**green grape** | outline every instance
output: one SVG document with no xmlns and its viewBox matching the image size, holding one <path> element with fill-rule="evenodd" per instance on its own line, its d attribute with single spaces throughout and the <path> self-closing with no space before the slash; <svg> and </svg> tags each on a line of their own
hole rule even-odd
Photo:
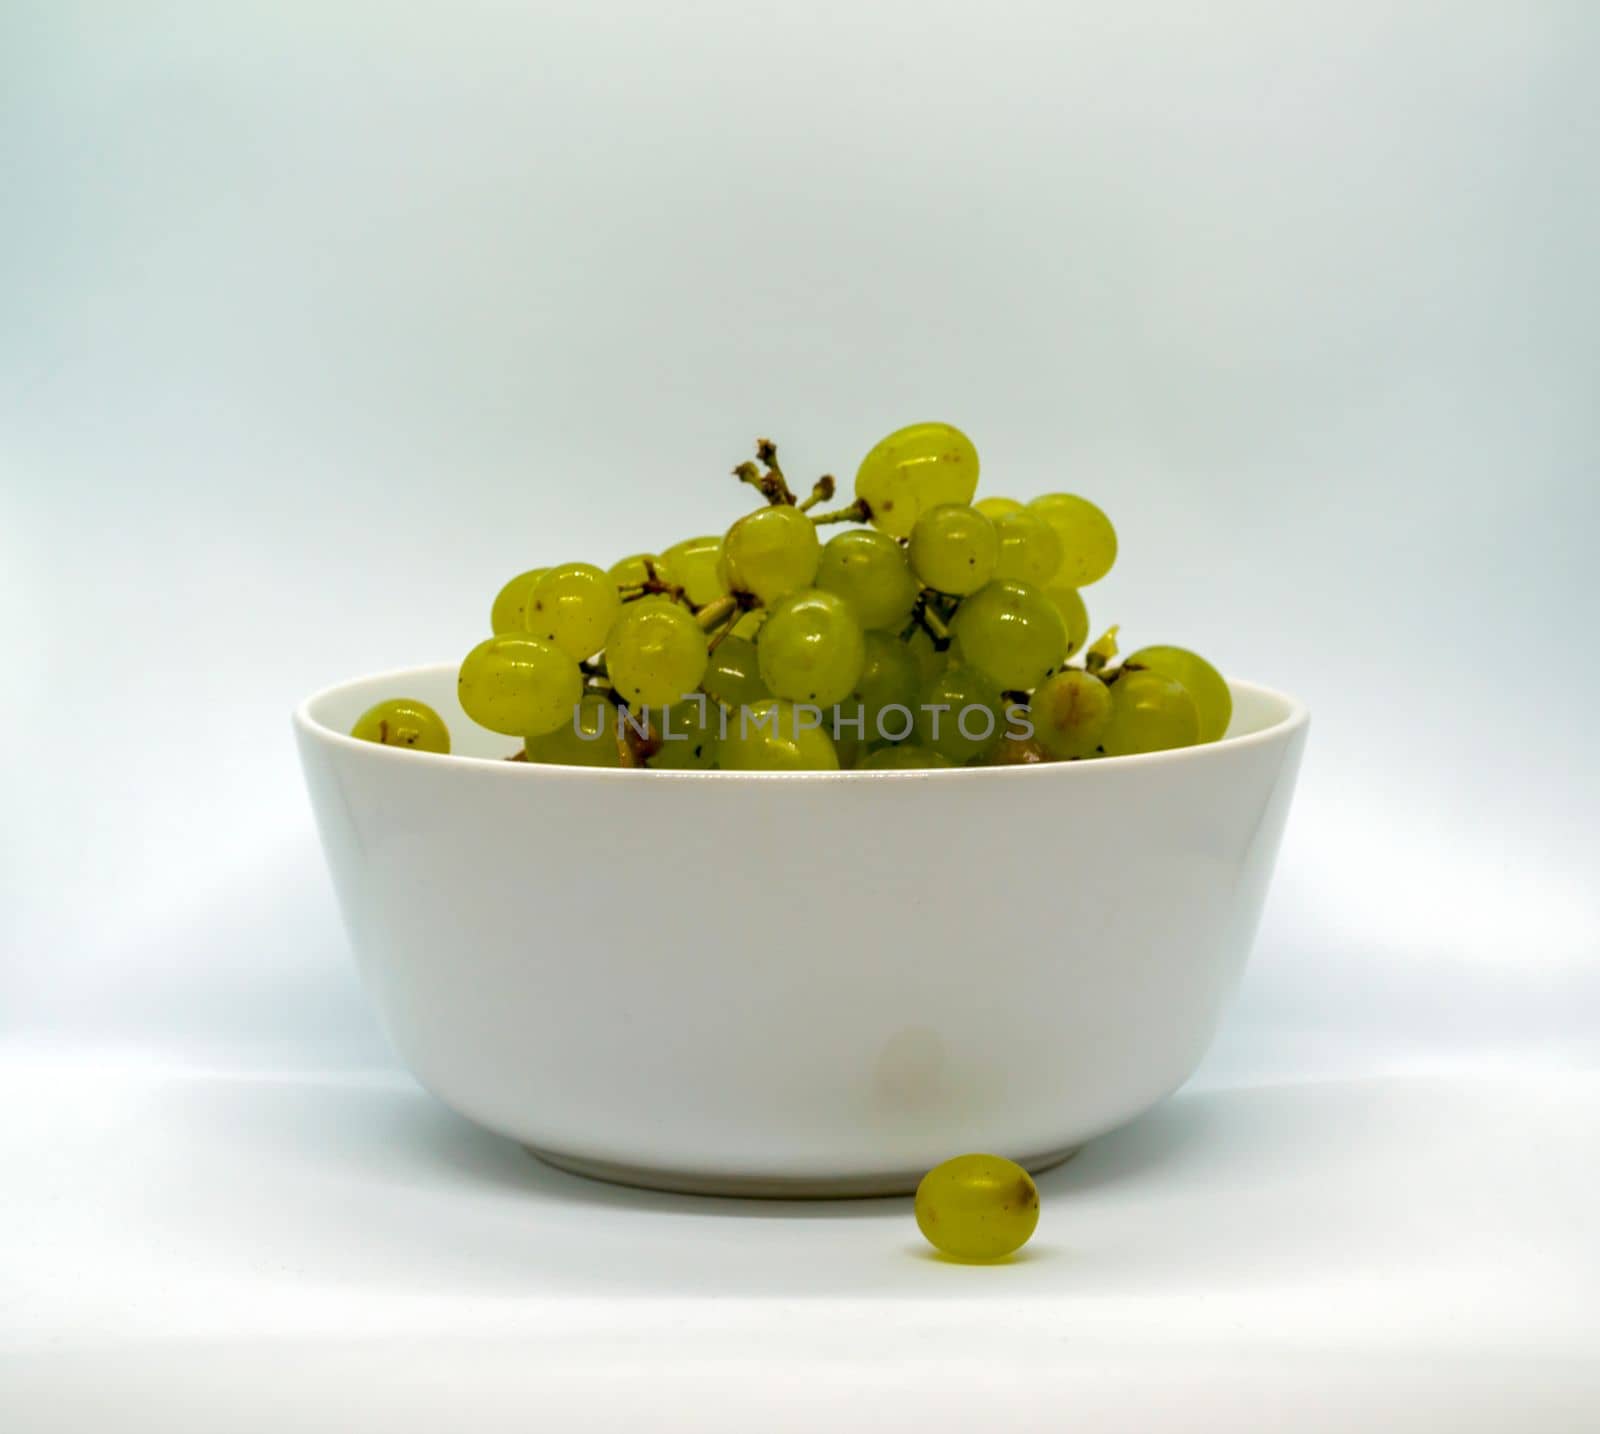
<svg viewBox="0 0 1600 1434">
<path fill-rule="evenodd" d="M 707 639 L 689 610 L 663 597 L 649 597 L 627 604 L 609 632 L 605 644 L 607 668 L 614 687 L 634 708 L 671 706 L 698 688 L 708 662 Z"/>
<path fill-rule="evenodd" d="M 667 548 L 662 556 L 673 582 L 683 587 L 690 602 L 698 608 L 728 594 L 728 590 L 720 575 L 722 540 L 714 535 L 684 540 Z"/>
<path fill-rule="evenodd" d="M 963 601 L 951 624 L 952 635 L 958 640 L 963 659 L 993 680 L 1001 690 L 1027 691 L 1035 687 L 1051 669 L 1066 660 L 1067 632 L 1059 611 L 1038 588 L 1024 582 L 996 580 Z"/>
<path fill-rule="evenodd" d="M 1063 620 L 1068 635 L 1067 658 L 1075 655 L 1088 639 L 1090 619 L 1084 600 L 1076 589 L 1064 586 L 1048 585 L 1042 589 L 1045 596 L 1056 608 Z"/>
<path fill-rule="evenodd" d="M 734 523 L 723 540 L 719 576 L 728 592 L 749 593 L 768 606 L 790 593 L 811 586 L 820 562 L 820 545 L 813 522 L 795 506 L 769 506 L 749 514 Z"/>
<path fill-rule="evenodd" d="M 557 647 L 575 659 L 585 659 L 599 651 L 622 609 L 615 582 L 598 567 L 585 563 L 567 563 L 546 570 L 533 585 L 527 604 L 527 631 Z"/>
<path fill-rule="evenodd" d="M 919 624 L 904 641 L 907 648 L 918 661 L 920 684 L 924 685 L 943 672 L 950 662 L 949 650 L 939 648 L 929 632 Z"/>
<path fill-rule="evenodd" d="M 385 745 L 402 746 L 446 755 L 450 750 L 450 739 L 447 726 L 434 709 L 417 699 L 397 698 L 383 701 L 371 707 L 358 718 L 349 735 L 359 739 Z"/>
<path fill-rule="evenodd" d="M 1097 676 L 1077 668 L 1068 668 L 1046 679 L 1033 693 L 1029 710 L 1035 739 L 1047 754 L 1056 759 L 1084 758 L 1093 755 L 1101 743 L 1111 715 L 1112 699 L 1111 689 Z"/>
<path fill-rule="evenodd" d="M 877 749 L 869 754 L 858 764 L 861 770 L 879 771 L 892 770 L 918 770 L 950 768 L 956 765 L 940 753 L 918 743 L 907 742 Z"/>
<path fill-rule="evenodd" d="M 1117 537 L 1111 522 L 1097 506 L 1080 496 L 1056 493 L 1044 495 L 1032 501 L 1028 506 L 1054 528 L 1061 543 L 1062 562 L 1052 580 L 1052 584 L 1081 588 L 1101 579 L 1111 570 L 1117 554 Z"/>
<path fill-rule="evenodd" d="M 491 630 L 496 636 L 526 631 L 526 605 L 533 585 L 548 569 L 535 567 L 510 579 L 501 589 L 494 600 L 491 612 Z"/>
<path fill-rule="evenodd" d="M 701 684 L 702 689 L 716 700 L 731 707 L 746 705 L 772 695 L 760 673 L 758 652 L 755 644 L 749 639 L 730 634 L 721 641 L 711 653 Z"/>
<path fill-rule="evenodd" d="M 923 583 L 945 594 L 962 595 L 975 592 L 993 577 L 999 554 L 998 538 L 991 521 L 970 507 L 945 503 L 923 512 L 910 537 L 908 556 L 912 570 Z"/>
<path fill-rule="evenodd" d="M 999 742 L 1005 723 L 997 684 L 971 666 L 953 665 L 920 690 L 914 724 L 915 740 L 959 764 L 986 753 Z"/>
<path fill-rule="evenodd" d="M 996 766 L 1015 766 L 1036 764 L 1053 760 L 1037 739 L 1013 735 L 1003 736 L 999 744 L 981 760 L 983 765 Z"/>
<path fill-rule="evenodd" d="M 858 699 L 853 698 L 830 709 L 825 713 L 822 726 L 833 742 L 840 770 L 855 768 L 866 744 L 866 737 L 870 732 L 864 705 Z"/>
<path fill-rule="evenodd" d="M 890 536 L 872 529 L 849 529 L 836 534 L 823 548 L 814 586 L 850 600 L 864 629 L 900 629 L 908 620 L 919 588 L 908 566 L 903 549 Z"/>
<path fill-rule="evenodd" d="M 863 735 L 866 741 L 891 740 L 893 735 L 880 730 L 880 718 L 886 709 L 897 706 L 909 710 L 914 708 L 922 681 L 921 669 L 917 658 L 904 643 L 883 633 L 874 631 L 865 635 L 864 656 L 860 674 L 855 684 L 853 696 L 857 700 L 864 723 Z M 899 714 L 893 714 L 903 722 Z"/>
<path fill-rule="evenodd" d="M 657 579 L 665 584 L 673 581 L 670 567 L 662 557 L 652 554 L 635 554 L 619 560 L 607 570 L 607 575 L 617 588 L 636 588 L 648 583 L 652 567 Z"/>
<path fill-rule="evenodd" d="M 646 763 L 649 768 L 662 770 L 708 770 L 716 765 L 718 754 L 718 730 L 722 713 L 716 703 L 702 695 L 650 714 L 651 733 L 660 743 Z"/>
<path fill-rule="evenodd" d="M 831 738 L 820 726 L 826 715 L 814 709 L 807 712 L 782 699 L 767 699 L 729 714 L 726 734 L 721 738 L 719 756 L 721 768 L 733 771 L 836 771 L 840 764 Z"/>
<path fill-rule="evenodd" d="M 622 765 L 616 737 L 617 725 L 614 705 L 606 698 L 591 694 L 582 698 L 568 720 L 551 732 L 526 738 L 524 744 L 525 759 L 532 763 L 597 768 L 617 768 Z"/>
<path fill-rule="evenodd" d="M 971 505 L 994 522 L 1009 514 L 1024 511 L 1024 505 L 1018 501 L 1010 498 L 997 496 L 980 499 Z"/>
<path fill-rule="evenodd" d="M 1157 645 L 1142 648 L 1124 659 L 1124 667 L 1148 669 L 1178 681 L 1194 699 L 1199 719 L 1199 741 L 1206 742 L 1218 740 L 1225 734 L 1232 716 L 1232 697 L 1227 682 L 1215 668 L 1201 656 L 1189 650 L 1171 646 Z"/>
<path fill-rule="evenodd" d="M 582 696 L 582 677 L 576 660 L 552 645 L 527 633 L 500 635 L 478 644 L 463 661 L 458 678 L 458 696 L 464 712 L 482 727 L 507 735 L 529 737 L 551 732 L 571 720 L 572 710 Z"/>
<path fill-rule="evenodd" d="M 1039 1196 L 1035 1183 L 1023 1167 L 998 1155 L 972 1154 L 948 1160 L 927 1173 L 918 1186 L 914 1206 L 918 1227 L 933 1247 L 958 1260 L 979 1262 L 1003 1259 L 1021 1248 L 1033 1236 L 1039 1219 Z"/>
<path fill-rule="evenodd" d="M 873 525 L 896 539 L 908 537 L 922 513 L 937 505 L 970 503 L 977 488 L 979 468 L 978 455 L 970 440 L 956 428 L 942 423 L 921 423 L 901 429 L 882 439 L 862 460 L 855 482 L 855 495 L 869 506 Z"/>
<path fill-rule="evenodd" d="M 1039 587 L 1050 582 L 1061 565 L 1062 550 L 1060 540 L 1049 523 L 1035 513 L 1023 508 L 995 520 L 994 524 L 999 543 L 999 557 L 994 571 L 997 578 L 1025 581 Z"/>
<path fill-rule="evenodd" d="M 828 708 L 848 697 L 861 673 L 864 659 L 864 637 L 852 606 L 837 595 L 812 588 L 791 594 L 774 604 L 756 642 L 762 678 L 775 696 Z"/>
<path fill-rule="evenodd" d="M 1099 744 L 1108 756 L 1116 756 L 1146 753 L 1194 745 L 1199 739 L 1199 719 L 1196 704 L 1187 690 L 1178 681 L 1153 671 L 1123 671 L 1111 685 L 1111 710 Z"/>
</svg>

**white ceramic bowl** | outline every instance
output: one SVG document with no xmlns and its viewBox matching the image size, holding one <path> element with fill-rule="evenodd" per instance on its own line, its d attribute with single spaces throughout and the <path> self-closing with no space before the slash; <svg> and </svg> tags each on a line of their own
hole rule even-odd
<svg viewBox="0 0 1600 1434">
<path fill-rule="evenodd" d="M 1235 721 L 1222 742 L 1174 752 L 1073 764 L 918 772 L 763 774 L 588 770 L 503 762 L 517 743 L 474 728 L 456 703 L 454 664 L 360 678 L 309 698 L 294 717 L 310 794 L 363 979 L 399 1052 L 424 1085 L 461 1114 L 579 1172 L 662 1188 L 749 1194 L 838 1195 L 911 1190 L 927 1168 L 959 1152 L 997 1151 L 1039 1170 L 1142 1112 L 1184 1082 L 1201 1058 L 1254 939 L 1309 721 L 1294 698 L 1234 682 Z M 344 735 L 360 712 L 382 697 L 420 697 L 446 717 L 459 754 L 446 757 L 361 742 Z"/>
</svg>

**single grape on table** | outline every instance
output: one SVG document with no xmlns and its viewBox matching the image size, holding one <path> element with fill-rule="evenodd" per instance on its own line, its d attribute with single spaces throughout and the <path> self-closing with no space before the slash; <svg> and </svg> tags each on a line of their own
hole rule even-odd
<svg viewBox="0 0 1600 1434">
<path fill-rule="evenodd" d="M 1118 556 L 1118 534 L 1102 508 L 1079 493 L 1050 491 L 1030 500 L 978 495 L 979 454 L 964 432 L 932 421 L 898 429 L 871 447 L 856 469 L 853 500 L 831 506 L 839 486 L 831 475 L 794 485 L 767 438 L 733 472 L 761 501 L 719 533 L 679 539 L 602 566 L 579 560 L 532 567 L 507 580 L 492 600 L 488 635 L 461 664 L 457 695 L 468 721 L 522 744 L 504 756 L 529 763 L 648 770 L 932 772 L 960 765 L 1024 767 L 1132 756 L 1220 740 L 1232 719 L 1232 690 L 1214 665 L 1196 651 L 1169 644 L 1144 645 L 1119 662 L 1115 627 L 1092 642 L 1084 589 L 1108 576 Z M 351 735 L 397 747 L 448 755 L 453 745 L 444 718 L 400 695 L 361 714 Z"/>
<path fill-rule="evenodd" d="M 915 1198 L 916 1223 L 931 1245 L 950 1258 L 970 1263 L 987 1263 L 1004 1259 L 1019 1250 L 1034 1234 L 1039 1218 L 1039 1195 L 1033 1179 L 1021 1165 L 998 1155 L 974 1154 L 953 1158 L 930 1170 L 919 1185 Z"/>
</svg>

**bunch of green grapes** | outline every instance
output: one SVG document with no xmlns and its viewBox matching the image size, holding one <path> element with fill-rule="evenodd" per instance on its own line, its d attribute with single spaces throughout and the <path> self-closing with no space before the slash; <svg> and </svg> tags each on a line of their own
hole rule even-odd
<svg viewBox="0 0 1600 1434">
<path fill-rule="evenodd" d="M 592 767 L 755 771 L 930 770 L 962 765 L 1029 765 L 1150 753 L 1219 740 L 1228 730 L 1232 709 L 1230 686 L 1204 657 L 1178 646 L 1145 646 L 1118 663 L 1115 627 L 1093 642 L 1083 590 L 1111 572 L 1118 534 L 1102 510 L 1080 494 L 1049 493 L 1029 501 L 977 495 L 979 457 L 969 438 L 949 424 L 922 422 L 877 442 L 858 466 L 852 502 L 825 512 L 837 484 L 825 475 L 802 497 L 792 490 L 769 440 L 733 472 L 763 500 L 719 535 L 689 538 L 603 566 L 578 561 L 532 568 L 507 581 L 491 603 L 489 633 L 461 662 L 458 705 L 470 722 L 519 742 L 514 761 Z M 438 712 L 413 699 L 396 698 L 362 713 L 351 734 L 373 742 L 447 755 L 451 736 Z"/>
</svg>

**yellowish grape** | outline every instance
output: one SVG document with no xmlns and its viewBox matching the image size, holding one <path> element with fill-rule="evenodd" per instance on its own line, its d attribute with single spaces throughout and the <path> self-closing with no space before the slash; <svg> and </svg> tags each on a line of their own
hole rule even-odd
<svg viewBox="0 0 1600 1434">
<path fill-rule="evenodd" d="M 1079 496 L 1056 493 L 1035 498 L 1028 506 L 1054 528 L 1061 543 L 1062 561 L 1050 584 L 1081 588 L 1102 579 L 1114 565 L 1118 548 L 1115 530 L 1107 516 L 1094 504 Z"/>
<path fill-rule="evenodd" d="M 527 737 L 551 732 L 571 719 L 572 710 L 582 695 L 582 677 L 576 661 L 554 646 L 529 634 L 508 634 L 488 639 L 473 649 L 463 661 L 458 678 L 458 695 L 462 708 L 471 719 L 487 729 L 507 735 Z"/>
<path fill-rule="evenodd" d="M 971 593 L 984 586 L 994 574 L 999 554 L 999 542 L 993 523 L 974 509 L 963 505 L 942 504 L 923 511 L 910 536 L 908 556 L 912 570 L 923 583 L 945 594 L 960 595 Z"/>
<path fill-rule="evenodd" d="M 622 765 L 616 737 L 617 721 L 613 704 L 606 698 L 595 695 L 585 695 L 569 719 L 551 732 L 524 739 L 525 758 L 533 763 L 598 768 L 616 768 Z"/>
<path fill-rule="evenodd" d="M 1024 510 L 1024 504 L 1012 498 L 994 496 L 980 499 L 971 505 L 993 521 L 995 521 L 1006 515 Z"/>
<path fill-rule="evenodd" d="M 1048 585 L 1042 589 L 1044 596 L 1054 605 L 1061 616 L 1066 629 L 1068 640 L 1066 656 L 1070 658 L 1079 651 L 1087 640 L 1090 629 L 1090 618 L 1082 596 L 1076 589 L 1064 586 Z"/>
<path fill-rule="evenodd" d="M 999 542 L 999 557 L 994 572 L 995 577 L 1022 581 L 1041 586 L 1051 581 L 1061 565 L 1062 551 L 1060 540 L 1055 531 L 1046 520 L 1030 510 L 1021 509 L 995 520 L 994 525 Z"/>
<path fill-rule="evenodd" d="M 816 579 L 816 587 L 838 594 L 852 603 L 863 628 L 893 630 L 903 627 L 910 615 L 918 589 L 901 546 L 881 531 L 857 527 L 838 533 L 824 546 Z"/>
<path fill-rule="evenodd" d="M 378 703 L 362 714 L 351 729 L 351 735 L 359 739 L 386 745 L 407 747 L 442 754 L 450 752 L 450 739 L 447 726 L 434 709 L 417 699 L 397 698 Z"/>
<path fill-rule="evenodd" d="M 716 700 L 731 707 L 749 704 L 773 695 L 760 674 L 759 656 L 755 644 L 746 638 L 731 634 L 721 641 L 711 653 L 701 684 L 702 689 Z"/>
<path fill-rule="evenodd" d="M 958 1261 L 987 1262 L 1005 1258 L 1021 1248 L 1034 1234 L 1039 1218 L 1039 1194 L 1031 1177 L 1022 1166 L 997 1155 L 971 1154 L 947 1161 L 925 1174 L 915 1195 L 915 1216 L 921 1232 L 935 1248 Z"/>
<path fill-rule="evenodd" d="M 831 707 L 849 696 L 863 668 L 864 637 L 853 607 L 837 595 L 813 588 L 793 593 L 774 604 L 757 640 L 761 676 L 772 693 L 792 701 Z"/>
<path fill-rule="evenodd" d="M 577 562 L 551 567 L 535 581 L 528 597 L 526 624 L 529 632 L 557 647 L 575 659 L 585 659 L 599 651 L 622 608 L 614 580 L 595 565 Z"/>
<path fill-rule="evenodd" d="M 839 763 L 831 737 L 820 727 L 827 714 L 817 711 L 803 712 L 792 703 L 781 699 L 767 699 L 729 713 L 727 734 L 720 741 L 719 764 L 726 771 L 778 771 L 837 770 Z"/>
<path fill-rule="evenodd" d="M 882 439 L 862 460 L 855 482 L 855 495 L 869 506 L 873 525 L 894 537 L 908 537 L 923 511 L 942 504 L 968 505 L 976 492 L 979 472 L 978 454 L 969 439 L 957 429 L 944 423 L 919 423 L 899 430 Z"/>
<path fill-rule="evenodd" d="M 1197 653 L 1178 647 L 1157 645 L 1141 648 L 1123 660 L 1126 668 L 1144 668 L 1177 680 L 1188 691 L 1195 703 L 1200 723 L 1199 740 L 1205 742 L 1218 740 L 1225 734 L 1232 715 L 1231 689 L 1218 670 Z"/>
<path fill-rule="evenodd" d="M 729 592 L 720 575 L 722 540 L 715 535 L 684 540 L 667 548 L 662 556 L 673 582 L 683 587 L 690 602 L 698 608 L 710 603 Z"/>
<path fill-rule="evenodd" d="M 494 600 L 491 612 L 491 632 L 497 635 L 526 631 L 526 605 L 533 585 L 547 569 L 536 568 L 519 574 L 504 585 Z"/>
<path fill-rule="evenodd" d="M 723 540 L 719 577 L 729 592 L 748 593 L 767 605 L 790 593 L 810 586 L 817 573 L 821 550 L 814 523 L 794 506 L 769 506 L 746 515 L 734 523 Z"/>
<path fill-rule="evenodd" d="M 1077 668 L 1068 668 L 1046 679 L 1033 693 L 1029 710 L 1036 740 L 1047 754 L 1056 759 L 1084 758 L 1093 755 L 1101 743 L 1110 718 L 1112 703 L 1111 691 L 1098 676 Z"/>
<path fill-rule="evenodd" d="M 632 707 L 668 707 L 697 689 L 707 665 L 707 639 L 689 610 L 663 597 L 648 597 L 625 605 L 605 641 L 605 656 L 612 683 Z"/>
<path fill-rule="evenodd" d="M 1199 739 L 1199 716 L 1194 700 L 1181 683 L 1154 671 L 1123 671 L 1111 685 L 1111 712 L 1099 743 L 1108 756 L 1132 755 L 1195 745 Z"/>
</svg>

